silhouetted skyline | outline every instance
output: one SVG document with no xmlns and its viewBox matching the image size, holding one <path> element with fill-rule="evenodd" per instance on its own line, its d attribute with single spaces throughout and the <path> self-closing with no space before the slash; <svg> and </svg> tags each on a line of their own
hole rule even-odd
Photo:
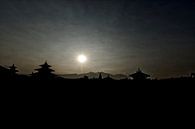
<svg viewBox="0 0 195 129">
<path fill-rule="evenodd" d="M 31 73 L 37 66 L 47 60 L 57 74 L 76 73 L 80 73 L 80 65 L 76 59 L 79 54 L 84 54 L 88 57 L 88 61 L 84 65 L 84 72 L 105 72 L 113 74 L 126 74 L 133 73 L 139 67 L 155 77 L 167 77 L 190 74 L 191 72 L 195 72 L 195 23 L 195 1 L 191 0 L 147 0 L 143 1 L 137 0 L 0 0 L 0 65 L 4 66 L 14 64 L 18 67 L 21 73 Z"/>
</svg>

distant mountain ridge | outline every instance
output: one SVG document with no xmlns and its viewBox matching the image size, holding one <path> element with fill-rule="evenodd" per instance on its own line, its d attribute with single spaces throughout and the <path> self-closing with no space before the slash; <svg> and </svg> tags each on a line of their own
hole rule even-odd
<svg viewBox="0 0 195 129">
<path fill-rule="evenodd" d="M 101 72 L 89 72 L 90 73 L 78 74 L 62 74 L 58 76 L 60 76 L 67 79 L 73 79 L 84 78 L 82 77 L 87 76 L 90 78 L 88 79 L 98 78 L 100 74 L 101 73 L 102 77 L 105 78 L 109 76 L 110 77 L 114 79 L 120 80 L 121 79 L 125 79 L 129 77 L 127 75 L 119 74 L 112 74 Z"/>
</svg>

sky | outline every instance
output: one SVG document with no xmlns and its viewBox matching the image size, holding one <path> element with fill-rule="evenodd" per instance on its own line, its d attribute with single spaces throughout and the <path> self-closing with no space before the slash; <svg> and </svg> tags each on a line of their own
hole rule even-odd
<svg viewBox="0 0 195 129">
<path fill-rule="evenodd" d="M 71 73 L 79 73 L 81 65 L 75 60 L 79 54 L 85 54 L 89 60 L 83 66 L 84 72 L 95 72 L 100 71 L 115 74 L 127 74 L 135 72 L 140 67 L 143 71 L 155 77 L 163 78 L 172 76 L 185 75 L 195 71 L 195 1 L 191 0 L 0 0 L 0 65 L 4 66 L 8 66 L 14 63 L 17 65 L 21 73 L 30 73 L 47 60 L 50 65 L 52 65 L 56 72 L 60 74 Z"/>
</svg>

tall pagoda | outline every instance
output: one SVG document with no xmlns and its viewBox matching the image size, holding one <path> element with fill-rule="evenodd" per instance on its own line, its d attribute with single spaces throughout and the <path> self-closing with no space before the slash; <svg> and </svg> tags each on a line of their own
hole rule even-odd
<svg viewBox="0 0 195 129">
<path fill-rule="evenodd" d="M 36 77 L 38 79 L 42 79 L 40 80 L 44 79 L 42 80 L 47 79 L 54 79 L 55 75 L 54 73 L 53 75 L 54 70 L 50 68 L 53 66 L 48 65 L 47 61 L 43 64 L 38 66 L 42 67 L 34 70 L 38 72 L 32 74 L 32 76 Z"/>
<path fill-rule="evenodd" d="M 150 75 L 143 73 L 140 68 L 139 68 L 137 72 L 133 74 L 130 75 L 131 78 L 133 78 L 133 80 L 147 80 L 150 76 Z"/>
</svg>

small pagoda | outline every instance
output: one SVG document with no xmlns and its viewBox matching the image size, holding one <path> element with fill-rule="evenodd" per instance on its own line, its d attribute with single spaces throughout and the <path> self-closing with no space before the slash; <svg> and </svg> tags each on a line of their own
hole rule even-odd
<svg viewBox="0 0 195 129">
<path fill-rule="evenodd" d="M 53 66 L 48 65 L 47 61 L 43 64 L 38 66 L 42 67 L 38 69 L 36 69 L 34 70 L 38 72 L 32 74 L 33 77 L 37 79 L 42 80 L 54 79 L 55 78 L 55 74 L 53 74 L 54 70 L 50 68 Z"/>
<path fill-rule="evenodd" d="M 150 75 L 143 73 L 140 68 L 139 68 L 136 73 L 130 75 L 130 77 L 134 80 L 146 80 L 150 78 Z"/>
<path fill-rule="evenodd" d="M 12 76 L 18 74 L 16 73 L 20 71 L 17 70 L 17 67 L 13 64 L 13 65 L 9 67 L 9 71 Z"/>
</svg>

